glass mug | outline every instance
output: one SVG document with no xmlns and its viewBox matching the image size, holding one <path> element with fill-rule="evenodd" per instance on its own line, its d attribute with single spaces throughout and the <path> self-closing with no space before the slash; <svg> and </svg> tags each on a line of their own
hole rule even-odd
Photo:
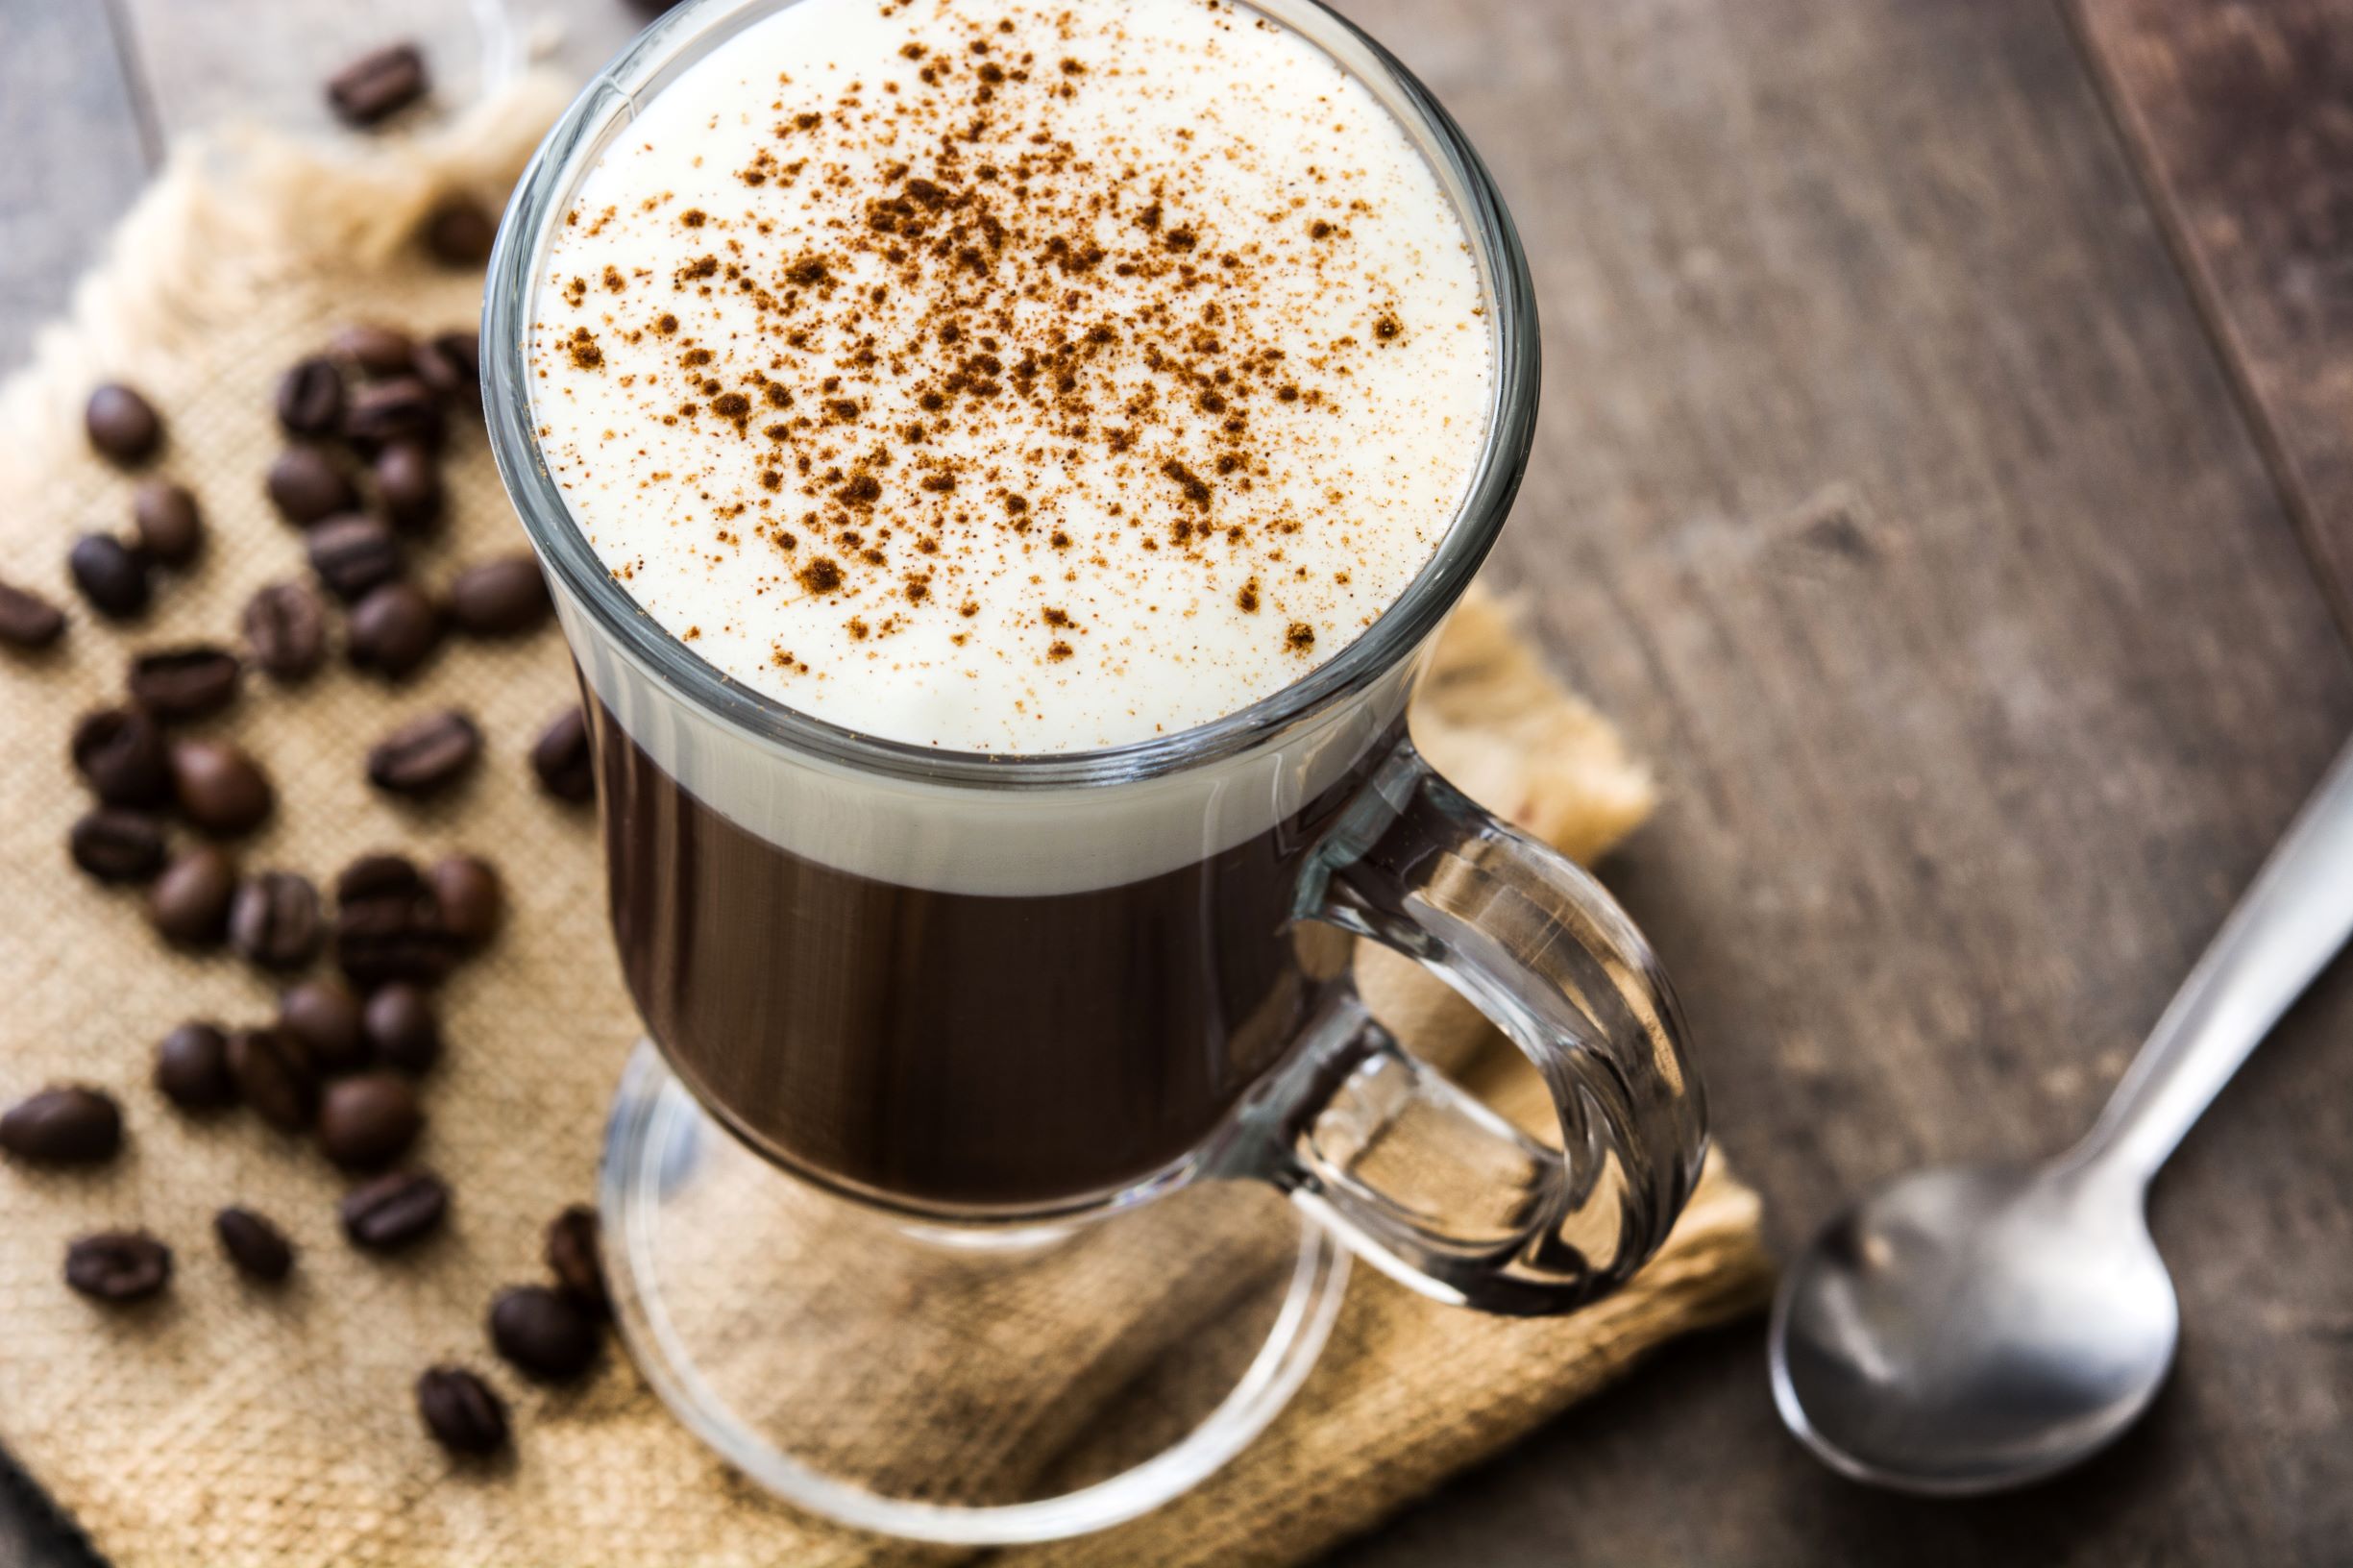
<svg viewBox="0 0 2353 1568">
<path fill-rule="evenodd" d="M 1129 1518 L 1205 1476 L 1271 1419 L 1321 1347 L 1353 1254 L 1421 1293 L 1492 1313 L 1565 1312 L 1616 1287 L 1662 1242 L 1699 1176 L 1704 1111 L 1672 991 L 1639 931 L 1582 870 L 1474 804 L 1427 767 L 1405 733 L 1405 710 L 1428 649 L 1503 526 L 1533 436 L 1539 348 L 1527 262 L 1492 181 L 1447 115 L 1393 58 L 1314 0 L 1262 0 L 1255 10 L 1311 39 L 1366 86 L 1424 153 L 1473 241 L 1496 353 L 1488 432 L 1460 513 L 1434 557 L 1375 625 L 1296 684 L 1210 724 L 1117 747 L 1019 758 L 959 753 L 863 737 L 727 680 L 642 612 L 583 540 L 536 450 L 527 350 L 541 252 L 586 171 L 642 100 L 784 0 L 697 0 L 655 23 L 581 94 L 537 153 L 507 212 L 491 268 L 482 336 L 486 415 L 500 469 L 551 582 L 591 716 L 616 945 L 657 1050 L 639 1047 L 615 1110 L 602 1174 L 608 1259 L 622 1322 L 641 1365 L 682 1418 L 750 1474 L 800 1504 L 871 1529 L 965 1543 L 1045 1538 Z M 1069 1314 L 1038 1330 L 1038 1356 L 1156 1297 L 1176 1245 L 1201 1256 L 1277 1254 L 1263 1311 L 1199 1419 L 1112 1474 L 1055 1481 L 1044 1464 L 962 1492 L 806 1435 L 814 1368 L 760 1363 L 761 1344 L 825 1344 L 832 1366 L 930 1334 L 951 1345 L 1023 1269 Z M 1346 962 L 1356 938 L 1391 946 L 1460 992 L 1528 1056 L 1551 1095 L 1558 1140 L 1532 1139 L 1406 1052 L 1358 1001 Z M 872 1311 L 812 1316 L 844 1254 Z M 968 1408 L 1010 1397 L 1008 1382 L 973 1389 Z M 789 1384 L 795 1409 L 752 1409 Z"/>
</svg>

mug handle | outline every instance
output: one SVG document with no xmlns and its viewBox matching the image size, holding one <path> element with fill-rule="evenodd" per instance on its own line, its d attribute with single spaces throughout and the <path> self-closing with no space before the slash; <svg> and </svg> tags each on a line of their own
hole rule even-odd
<svg viewBox="0 0 2353 1568">
<path fill-rule="evenodd" d="M 1671 988 L 1643 936 L 1597 881 L 1564 856 L 1484 811 L 1429 768 L 1409 741 L 1399 744 L 1317 849 L 1296 910 L 1415 959 L 1479 1008 L 1532 1063 L 1548 1088 L 1562 1139 L 1557 1149 L 1532 1138 L 1404 1049 L 1347 988 L 1310 1031 L 1312 1038 L 1258 1105 L 1260 1170 L 1368 1262 L 1424 1295 L 1491 1312 L 1530 1316 L 1569 1311 L 1617 1287 L 1662 1243 L 1697 1182 L 1706 1141 L 1703 1087 L 1687 1057 L 1684 1026 Z"/>
</svg>

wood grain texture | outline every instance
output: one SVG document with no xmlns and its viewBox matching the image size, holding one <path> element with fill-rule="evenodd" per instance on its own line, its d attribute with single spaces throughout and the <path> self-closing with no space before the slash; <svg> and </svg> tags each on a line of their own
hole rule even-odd
<svg viewBox="0 0 2353 1568">
<path fill-rule="evenodd" d="M 2220 341 L 2270 443 L 2273 461 L 2330 579 L 2344 623 L 2353 626 L 2353 0 L 2075 0 L 2078 27 Z"/>
</svg>

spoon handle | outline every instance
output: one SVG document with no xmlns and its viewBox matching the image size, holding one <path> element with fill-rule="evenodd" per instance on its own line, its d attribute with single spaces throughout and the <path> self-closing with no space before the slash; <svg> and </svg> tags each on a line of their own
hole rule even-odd
<svg viewBox="0 0 2353 1568">
<path fill-rule="evenodd" d="M 2096 1164 L 2147 1181 L 2292 1002 L 2353 933 L 2353 744 L 2337 758 L 2154 1028 L 2092 1131 L 2069 1157 L 2073 1167 Z"/>
</svg>

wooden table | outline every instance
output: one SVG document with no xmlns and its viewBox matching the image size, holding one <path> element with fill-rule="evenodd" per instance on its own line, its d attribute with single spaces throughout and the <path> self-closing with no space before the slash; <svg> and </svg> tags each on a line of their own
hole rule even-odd
<svg viewBox="0 0 2353 1568">
<path fill-rule="evenodd" d="M 1920 1162 L 2047 1149 L 2078 1130 L 2353 721 L 2353 0 L 1358 0 L 1349 8 L 1432 84 L 1489 158 L 1526 233 L 1544 312 L 1547 387 L 1536 461 L 1501 556 L 1563 667 L 1656 758 L 1669 804 L 1611 872 L 1679 977 L 1701 1041 L 1721 1143 L 1767 1194 L 1777 1244 L 1793 1246 L 1860 1187 Z M 2179 1371 L 2145 1424 L 2084 1471 L 2023 1496 L 1955 1506 L 1896 1500 L 1833 1480 L 1783 1434 L 1768 1404 L 1758 1324 L 1696 1341 L 1339 1555 L 1353 1568 L 1419 1563 L 2342 1563 L 2353 1556 L 2353 970 L 2324 979 L 2192 1138 L 2159 1188 L 2153 1224 L 2177 1271 L 2186 1326 Z M 400 34 L 396 0 L 0 0 L 0 359 L 14 359 L 176 133 L 237 104 L 315 119 L 314 79 L 355 45 Z M 0 1508 L 0 1562 L 80 1561 L 73 1543 L 23 1497 Z M 626 30 L 621 0 L 562 0 L 565 61 L 585 68 Z"/>
</svg>

